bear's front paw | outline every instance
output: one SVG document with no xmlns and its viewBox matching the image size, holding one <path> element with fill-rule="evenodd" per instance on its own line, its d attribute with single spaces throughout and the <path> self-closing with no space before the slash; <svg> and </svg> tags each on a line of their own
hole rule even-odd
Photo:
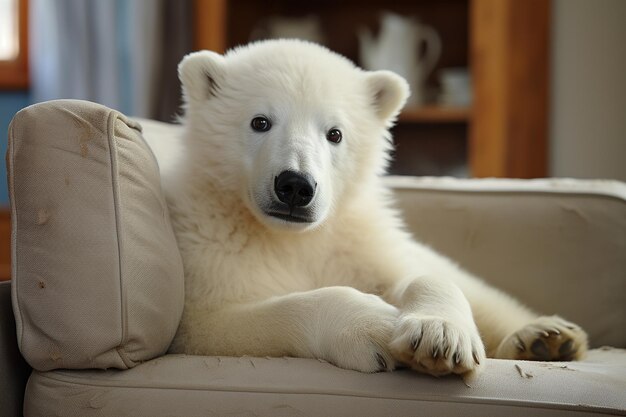
<svg viewBox="0 0 626 417">
<path fill-rule="evenodd" d="M 333 292 L 332 304 L 319 309 L 320 313 L 324 316 L 320 320 L 321 325 L 317 330 L 322 332 L 315 333 L 312 344 L 320 344 L 321 350 L 315 356 L 345 369 L 355 370 L 368 373 L 393 370 L 395 366 L 395 361 L 389 349 L 389 342 L 397 321 L 398 312 L 395 307 L 387 303 L 377 296 L 363 293 L 351 288 L 330 288 Z"/>
<path fill-rule="evenodd" d="M 495 357 L 502 359 L 513 359 L 543 361 L 569 361 L 582 359 L 587 351 L 587 334 L 580 327 L 557 316 L 542 316 L 505 338 L 498 347 Z"/>
<path fill-rule="evenodd" d="M 485 361 L 485 349 L 479 334 L 474 324 L 470 322 L 464 325 L 436 316 L 424 316 L 416 314 L 409 314 L 401 318 L 393 334 L 390 349 L 396 360 L 409 366 L 415 370 L 435 376 L 440 376 L 451 373 L 462 374 L 475 370 Z"/>
</svg>

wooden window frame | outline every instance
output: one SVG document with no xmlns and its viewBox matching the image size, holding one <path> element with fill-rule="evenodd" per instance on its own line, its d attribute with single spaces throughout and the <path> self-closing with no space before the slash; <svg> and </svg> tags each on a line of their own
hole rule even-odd
<svg viewBox="0 0 626 417">
<path fill-rule="evenodd" d="M 18 31 L 19 51 L 18 55 L 15 59 L 8 61 L 0 61 L 0 90 L 20 90 L 27 89 L 29 85 L 28 60 L 28 0 L 18 0 Z"/>
</svg>

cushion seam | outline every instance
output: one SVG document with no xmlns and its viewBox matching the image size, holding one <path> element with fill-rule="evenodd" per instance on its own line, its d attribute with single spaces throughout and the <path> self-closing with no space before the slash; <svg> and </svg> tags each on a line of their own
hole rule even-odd
<svg viewBox="0 0 626 417">
<path fill-rule="evenodd" d="M 115 111 L 110 111 L 107 123 L 107 136 L 109 148 L 109 153 L 111 165 L 112 194 L 113 200 L 113 208 L 115 220 L 115 230 L 117 245 L 118 276 L 120 300 L 120 319 L 121 331 L 119 348 L 115 349 L 125 366 L 129 367 L 124 357 L 120 353 L 120 349 L 123 349 L 128 337 L 126 296 L 125 291 L 122 256 L 123 252 L 121 214 L 119 208 L 120 201 L 119 196 L 118 168 L 117 159 L 117 148 L 115 143 L 114 126 L 118 116 Z"/>
<path fill-rule="evenodd" d="M 517 193 L 524 194 L 528 193 L 555 194 L 573 194 L 609 196 L 626 202 L 626 183 L 618 180 L 593 180 L 558 178 L 539 179 L 533 184 L 533 180 L 505 179 L 462 179 L 446 177 L 408 177 L 387 175 L 382 177 L 382 184 L 389 188 L 397 189 L 422 190 L 431 190 L 466 193 Z M 600 188 L 593 186 L 601 184 Z"/>
<path fill-rule="evenodd" d="M 15 191 L 14 169 L 15 149 L 14 119 L 10 124 L 9 135 L 9 174 L 8 178 L 9 182 L 9 191 L 11 210 L 11 246 L 12 266 L 11 270 L 12 274 L 12 296 L 13 306 L 18 313 L 19 319 L 17 327 L 19 331 L 18 340 L 18 344 L 20 351 L 23 345 L 24 327 L 23 313 L 20 307 L 18 288 L 18 262 L 17 245 L 18 223 L 17 207 Z"/>
<path fill-rule="evenodd" d="M 432 187 L 417 187 L 389 186 L 390 190 L 396 192 L 404 191 L 411 192 L 430 192 L 440 194 L 450 194 L 475 195 L 479 194 L 486 195 L 496 195 L 512 197 L 526 197 L 529 195 L 544 197 L 549 196 L 560 198 L 564 197 L 569 198 L 585 198 L 611 200 L 626 205 L 626 200 L 622 197 L 610 194 L 579 191 L 574 192 L 570 191 L 528 190 L 482 190 L 460 189 L 447 189 Z"/>
</svg>

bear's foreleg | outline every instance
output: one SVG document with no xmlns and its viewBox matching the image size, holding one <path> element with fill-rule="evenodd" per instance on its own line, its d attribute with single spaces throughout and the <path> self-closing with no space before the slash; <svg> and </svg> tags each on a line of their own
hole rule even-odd
<svg viewBox="0 0 626 417">
<path fill-rule="evenodd" d="M 452 281 L 441 278 L 424 276 L 402 280 L 394 285 L 389 294 L 389 300 L 400 309 L 398 325 L 394 330 L 390 347 L 392 353 L 397 360 L 418 371 L 437 376 L 453 373 L 462 374 L 477 370 L 485 358 L 485 349 L 472 315 L 469 303 L 461 291 Z"/>
<path fill-rule="evenodd" d="M 286 356 L 323 359 L 340 367 L 365 372 L 374 372 L 393 369 L 395 364 L 389 348 L 389 342 L 397 321 L 398 310 L 375 295 L 367 294 L 350 287 L 334 286 L 309 291 L 292 293 L 257 302 L 229 305 L 216 311 L 201 311 L 187 306 L 176 337 L 169 351 L 176 353 L 209 355 L 277 357 Z"/>
</svg>

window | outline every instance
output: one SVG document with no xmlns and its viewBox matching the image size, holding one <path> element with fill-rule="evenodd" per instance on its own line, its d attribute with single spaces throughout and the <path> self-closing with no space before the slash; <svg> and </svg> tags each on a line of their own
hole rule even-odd
<svg viewBox="0 0 626 417">
<path fill-rule="evenodd" d="M 11 61 L 18 57 L 19 50 L 19 42 L 18 21 L 19 17 L 17 0 L 0 0 L 0 61 Z"/>
<path fill-rule="evenodd" d="M 0 89 L 23 89 L 28 87 L 28 61 L 27 38 L 27 0 L 0 0 Z"/>
</svg>

